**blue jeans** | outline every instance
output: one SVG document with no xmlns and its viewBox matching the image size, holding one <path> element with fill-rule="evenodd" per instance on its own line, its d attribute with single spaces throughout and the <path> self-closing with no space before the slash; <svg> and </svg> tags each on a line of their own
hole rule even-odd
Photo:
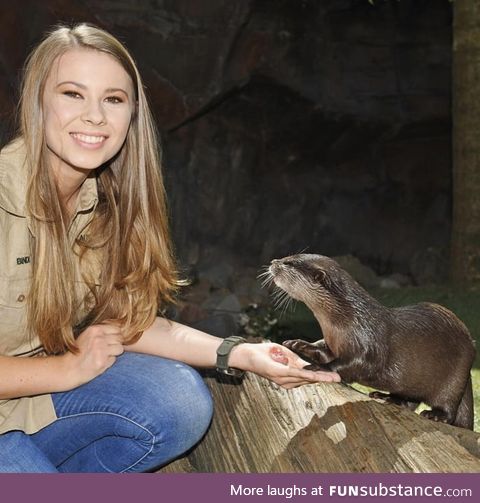
<svg viewBox="0 0 480 503">
<path fill-rule="evenodd" d="M 0 472 L 7 473 L 44 472 L 142 472 L 151 471 L 168 462 L 186 451 L 200 440 L 208 428 L 213 413 L 211 396 L 201 377 L 194 369 L 180 362 L 153 356 L 134 353 L 125 353 L 118 358 L 113 366 L 93 380 L 73 390 L 52 395 L 58 420 L 30 436 L 17 430 L 0 435 Z"/>
</svg>

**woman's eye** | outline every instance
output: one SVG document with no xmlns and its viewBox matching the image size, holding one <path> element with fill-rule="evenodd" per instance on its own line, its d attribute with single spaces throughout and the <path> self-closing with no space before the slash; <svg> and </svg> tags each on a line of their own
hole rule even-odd
<svg viewBox="0 0 480 503">
<path fill-rule="evenodd" d="M 122 103 L 123 101 L 123 99 L 117 96 L 109 96 L 111 97 L 107 97 L 106 100 L 108 103 L 117 104 Z"/>
<path fill-rule="evenodd" d="M 65 91 L 63 94 L 69 97 L 76 98 L 78 98 L 77 99 L 82 97 L 78 92 L 74 91 Z"/>
</svg>

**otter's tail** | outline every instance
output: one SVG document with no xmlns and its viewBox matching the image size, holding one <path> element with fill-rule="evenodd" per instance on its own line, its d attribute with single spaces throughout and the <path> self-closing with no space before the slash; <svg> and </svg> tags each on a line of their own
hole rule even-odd
<svg viewBox="0 0 480 503">
<path fill-rule="evenodd" d="M 473 402 L 472 383 L 471 376 L 469 376 L 462 399 L 461 399 L 453 425 L 473 430 L 474 420 L 474 407 Z"/>
</svg>

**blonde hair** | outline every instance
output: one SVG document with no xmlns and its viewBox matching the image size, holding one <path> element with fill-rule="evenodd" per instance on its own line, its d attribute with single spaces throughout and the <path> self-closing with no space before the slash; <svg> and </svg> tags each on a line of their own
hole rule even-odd
<svg viewBox="0 0 480 503">
<path fill-rule="evenodd" d="M 133 343 L 139 339 L 143 331 L 152 324 L 162 303 L 171 301 L 179 283 L 176 272 L 169 233 L 165 192 L 162 178 L 160 156 L 156 130 L 144 92 L 141 78 L 132 58 L 123 45 L 109 33 L 91 25 L 80 24 L 71 28 L 63 26 L 57 27 L 37 46 L 28 58 L 25 69 L 20 102 L 20 133 L 25 142 L 30 173 L 27 195 L 27 209 L 31 222 L 32 237 L 33 273 L 28 305 L 28 322 L 31 333 L 37 334 L 48 353 L 60 353 L 68 350 L 77 351 L 72 327 L 79 322 L 76 318 L 81 303 L 88 300 L 91 311 L 82 326 L 109 321 L 121 324 L 125 328 L 126 343 Z M 104 52 L 116 59 L 130 76 L 134 86 L 137 104 L 124 145 L 118 154 L 96 173 L 99 197 L 87 240 L 75 242 L 82 263 L 88 262 L 87 258 L 100 254 L 109 264 L 101 268 L 100 285 L 96 287 L 93 278 L 82 271 L 83 279 L 87 282 L 90 292 L 86 298 L 78 299 L 75 295 L 76 270 L 74 253 L 67 237 L 68 219 L 58 197 L 57 188 L 47 161 L 47 152 L 43 121 L 42 101 L 45 85 L 49 72 L 57 58 L 69 50 L 79 48 Z"/>
</svg>

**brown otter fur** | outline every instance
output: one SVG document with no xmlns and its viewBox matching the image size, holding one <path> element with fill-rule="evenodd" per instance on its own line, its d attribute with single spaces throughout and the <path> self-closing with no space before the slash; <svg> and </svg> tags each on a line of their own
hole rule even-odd
<svg viewBox="0 0 480 503">
<path fill-rule="evenodd" d="M 375 392 L 374 397 L 389 397 L 390 401 L 414 408 L 420 401 L 430 405 L 433 410 L 422 412 L 425 417 L 473 430 L 473 399 L 470 372 L 475 356 L 474 343 L 465 325 L 448 309 L 434 303 L 423 303 L 397 308 L 387 308 L 374 299 L 345 271 L 333 260 L 322 255 L 300 254 L 272 261 L 268 271 L 275 284 L 292 298 L 302 301 L 310 308 L 321 327 L 324 338 L 313 344 L 300 340 L 285 341 L 285 345 L 321 368 L 338 372 L 344 382 L 355 382 L 389 392 L 390 396 Z"/>
</svg>

